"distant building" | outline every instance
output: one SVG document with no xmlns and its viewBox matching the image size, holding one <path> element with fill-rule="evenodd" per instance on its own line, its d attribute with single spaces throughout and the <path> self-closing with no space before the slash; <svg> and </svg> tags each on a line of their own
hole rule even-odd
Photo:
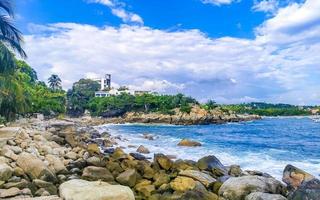
<svg viewBox="0 0 320 200">
<path fill-rule="evenodd" d="M 95 93 L 95 97 L 108 97 L 112 95 L 107 91 L 98 91 L 96 92 Z"/>
<path fill-rule="evenodd" d="M 92 79 L 92 80 L 97 81 L 100 85 L 100 90 L 102 91 L 106 90 L 110 90 L 111 88 L 111 74 L 105 74 L 105 77 L 101 78 Z"/>
</svg>

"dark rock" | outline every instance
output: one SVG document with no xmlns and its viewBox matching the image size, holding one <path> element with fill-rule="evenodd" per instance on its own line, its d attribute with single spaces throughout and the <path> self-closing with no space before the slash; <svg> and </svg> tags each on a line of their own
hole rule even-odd
<svg viewBox="0 0 320 200">
<path fill-rule="evenodd" d="M 297 190 L 290 194 L 288 198 L 290 200 L 318 200 L 320 197 L 320 180 L 316 179 L 315 179 L 308 181 L 304 182 L 299 186 Z"/>
<path fill-rule="evenodd" d="M 202 170 L 207 170 L 212 171 L 215 175 L 220 176 L 218 175 L 222 176 L 227 174 L 227 172 L 226 168 L 215 156 L 212 155 L 204 157 L 199 160 L 198 159 L 197 166 Z"/>
<path fill-rule="evenodd" d="M 149 159 L 143 155 L 139 153 L 130 153 L 130 157 L 131 156 L 137 160 L 144 160 Z"/>
</svg>

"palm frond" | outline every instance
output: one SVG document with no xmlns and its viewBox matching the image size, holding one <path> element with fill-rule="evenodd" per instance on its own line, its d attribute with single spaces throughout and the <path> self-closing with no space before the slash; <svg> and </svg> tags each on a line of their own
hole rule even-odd
<svg viewBox="0 0 320 200">
<path fill-rule="evenodd" d="M 11 51 L 2 43 L 0 41 L 0 73 L 6 74 L 10 74 L 14 73 L 16 66 L 15 58 Z"/>
<path fill-rule="evenodd" d="M 0 0 L 0 9 L 1 9 L 8 13 L 8 16 L 9 14 L 12 18 L 14 15 L 13 8 L 11 2 L 8 0 Z"/>
<path fill-rule="evenodd" d="M 21 43 L 23 43 L 23 38 L 21 33 L 18 29 L 14 27 L 11 21 L 7 16 L 1 15 L 0 16 L 0 32 L 1 30 L 0 37 L 0 41 L 7 43 L 12 49 L 19 53 L 21 57 L 25 58 L 27 57 L 25 52 L 24 51 L 21 46 Z"/>
</svg>

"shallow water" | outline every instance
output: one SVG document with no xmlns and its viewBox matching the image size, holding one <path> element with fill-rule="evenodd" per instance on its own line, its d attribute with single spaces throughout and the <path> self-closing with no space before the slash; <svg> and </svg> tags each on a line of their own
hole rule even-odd
<svg viewBox="0 0 320 200">
<path fill-rule="evenodd" d="M 105 125 L 99 127 L 100 131 L 107 130 L 113 135 L 121 135 L 129 141 L 119 141 L 119 146 L 138 145 L 144 145 L 153 153 L 163 153 L 177 156 L 179 158 L 197 160 L 204 156 L 212 154 L 218 157 L 224 165 L 238 164 L 244 169 L 249 169 L 263 171 L 281 179 L 284 167 L 289 163 L 301 168 L 318 177 L 320 173 L 320 124 L 313 121 L 309 118 L 293 117 L 288 118 L 266 118 L 257 121 L 216 125 L 175 126 L 171 125 L 147 125 L 137 124 L 115 125 Z M 183 137 L 201 142 L 204 146 L 195 148 L 177 146 L 177 144 Z M 142 133 L 149 133 L 157 136 L 157 139 L 150 141 L 142 138 Z M 126 152 L 135 152 L 136 149 L 126 148 Z"/>
</svg>

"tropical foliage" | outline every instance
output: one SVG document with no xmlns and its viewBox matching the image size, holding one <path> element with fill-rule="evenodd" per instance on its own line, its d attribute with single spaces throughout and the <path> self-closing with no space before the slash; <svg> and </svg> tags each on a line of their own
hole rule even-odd
<svg viewBox="0 0 320 200">
<path fill-rule="evenodd" d="M 91 99 L 94 98 L 95 92 L 96 91 L 100 89 L 100 86 L 98 82 L 90 80 L 91 79 L 80 79 L 78 82 L 74 83 L 72 89 L 67 91 L 67 98 L 68 102 L 67 107 L 68 114 L 72 116 L 79 116 L 83 114 L 88 107 L 88 104 Z"/>
<path fill-rule="evenodd" d="M 124 93 L 118 96 L 112 96 L 104 98 L 93 98 L 89 103 L 88 107 L 91 112 L 95 115 L 103 115 L 103 113 L 112 111 L 116 110 L 121 111 L 120 113 L 132 111 L 143 112 L 158 112 L 166 114 L 174 114 L 173 109 L 178 108 L 181 112 L 185 112 L 189 113 L 191 110 L 193 104 L 200 104 L 196 100 L 190 97 L 187 97 L 182 94 L 172 95 L 158 95 L 150 94 L 136 95 L 136 96 Z"/>
<path fill-rule="evenodd" d="M 53 74 L 49 77 L 48 81 L 49 87 L 53 90 L 61 90 L 62 86 L 61 88 L 61 80 L 59 76 L 55 74 Z"/>
<path fill-rule="evenodd" d="M 292 116 L 307 115 L 311 115 L 311 111 L 310 110 L 314 107 L 310 106 L 307 106 L 303 107 L 286 104 L 273 104 L 257 102 L 253 102 L 253 103 L 240 104 L 228 105 L 223 105 L 223 109 L 231 110 L 237 113 L 242 114 L 254 114 L 262 116 Z"/>
</svg>

